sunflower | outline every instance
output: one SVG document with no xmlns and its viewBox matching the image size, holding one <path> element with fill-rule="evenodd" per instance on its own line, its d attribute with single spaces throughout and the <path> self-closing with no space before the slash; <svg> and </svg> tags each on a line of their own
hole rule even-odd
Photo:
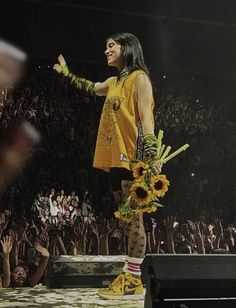
<svg viewBox="0 0 236 308">
<path fill-rule="evenodd" d="M 148 207 L 146 211 L 147 213 L 151 213 L 157 211 L 157 207 L 155 206 L 150 206 L 152 207 Z"/>
<path fill-rule="evenodd" d="M 125 221 L 123 222 L 130 223 L 132 220 L 132 216 L 128 215 L 126 216 L 122 215 L 120 211 L 119 210 L 114 213 L 115 217 L 119 219 L 120 220 Z"/>
<path fill-rule="evenodd" d="M 122 215 L 121 215 L 120 211 L 115 211 L 117 212 L 114 212 L 115 217 L 119 219 L 121 219 Z"/>
<path fill-rule="evenodd" d="M 145 211 L 141 208 L 137 208 L 133 210 L 135 214 L 141 214 Z"/>
<path fill-rule="evenodd" d="M 151 192 L 147 186 L 143 183 L 139 181 L 140 182 L 135 182 L 131 187 L 130 191 L 130 195 L 134 202 L 139 205 L 143 205 L 148 204 L 151 200 Z"/>
<path fill-rule="evenodd" d="M 144 177 L 147 172 L 147 171 L 149 167 L 148 165 L 143 162 L 139 161 L 139 162 L 132 166 L 133 174 L 134 178 L 140 178 Z"/>
<path fill-rule="evenodd" d="M 157 197 L 163 197 L 168 190 L 168 185 L 170 184 L 168 180 L 167 180 L 165 175 L 155 175 L 152 179 L 150 185 L 150 186 L 152 190 L 153 195 Z"/>
<path fill-rule="evenodd" d="M 132 221 L 132 217 L 122 217 L 121 220 L 122 220 L 128 224 L 129 223 Z"/>
</svg>

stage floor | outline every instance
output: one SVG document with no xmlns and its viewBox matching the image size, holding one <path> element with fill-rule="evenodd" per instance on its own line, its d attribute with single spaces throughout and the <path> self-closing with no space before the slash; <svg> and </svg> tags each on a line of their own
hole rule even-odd
<svg viewBox="0 0 236 308">
<path fill-rule="evenodd" d="M 88 288 L 59 289 L 47 289 L 45 286 L 39 285 L 33 288 L 19 288 L 15 289 L 11 288 L 7 289 L 0 289 L 0 307 L 22 307 L 29 308 L 34 307 L 49 308 L 53 307 L 60 308 L 81 307 L 85 308 L 102 307 L 110 307 L 114 308 L 119 306 L 122 308 L 144 308 L 144 300 L 125 301 L 117 300 L 104 300 L 96 295 L 96 289 Z"/>
</svg>

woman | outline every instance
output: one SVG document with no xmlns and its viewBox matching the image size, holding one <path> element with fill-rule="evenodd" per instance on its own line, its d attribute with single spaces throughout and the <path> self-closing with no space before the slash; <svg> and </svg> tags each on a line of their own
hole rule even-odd
<svg viewBox="0 0 236 308">
<path fill-rule="evenodd" d="M 106 96 L 99 127 L 93 166 L 110 172 L 113 192 L 117 205 L 120 205 L 124 199 L 129 195 L 129 189 L 128 180 L 132 179 L 129 161 L 136 159 L 150 161 L 155 157 L 157 150 L 157 139 L 154 134 L 154 122 L 153 111 L 154 103 L 151 83 L 149 77 L 149 73 L 144 61 L 142 50 L 139 40 L 133 34 L 127 33 L 120 33 L 110 36 L 107 40 L 105 53 L 108 65 L 116 67 L 118 71 L 118 76 L 109 78 L 103 82 L 93 82 L 76 76 L 70 72 L 62 55 L 58 57 L 59 63 L 54 65 L 54 70 L 69 78 L 72 84 L 76 86 L 79 90 L 85 91 L 91 95 Z M 144 228 L 142 214 L 136 216 L 129 227 L 128 256 L 128 260 L 127 270 L 116 278 L 107 289 L 101 289 L 97 292 L 101 297 L 108 298 L 120 298 L 137 299 L 143 297 L 143 288 L 140 277 L 141 273 L 140 266 L 144 256 L 146 247 L 146 237 Z"/>
</svg>

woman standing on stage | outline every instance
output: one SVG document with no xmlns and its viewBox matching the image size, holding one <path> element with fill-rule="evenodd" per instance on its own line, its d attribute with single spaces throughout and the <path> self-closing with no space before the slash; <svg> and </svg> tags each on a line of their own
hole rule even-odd
<svg viewBox="0 0 236 308">
<path fill-rule="evenodd" d="M 132 179 L 132 173 L 129 161 L 134 159 L 150 161 L 156 156 L 157 146 L 157 139 L 154 134 L 154 119 L 153 114 L 154 102 L 152 88 L 148 70 L 145 64 L 141 45 L 137 37 L 129 33 L 119 33 L 109 37 L 106 42 L 106 49 L 105 53 L 108 65 L 116 67 L 119 75 L 109 78 L 103 82 L 93 82 L 76 76 L 70 72 L 63 56 L 61 54 L 58 58 L 59 63 L 54 65 L 54 70 L 70 79 L 71 83 L 76 86 L 79 90 L 85 91 L 91 95 L 97 95 L 106 97 L 101 116 L 97 139 L 93 166 L 104 170 L 110 172 L 113 192 L 118 207 L 129 194 L 129 186 L 128 181 Z M 144 257 L 146 248 L 146 236 L 143 224 L 143 218 L 142 214 L 137 214 L 129 225 L 127 270 L 125 271 L 114 280 L 107 289 L 99 289 L 98 293 L 101 297 L 108 298 L 117 298 L 138 299 L 143 297 L 143 288 L 140 276 L 141 275 L 140 266 Z"/>
</svg>

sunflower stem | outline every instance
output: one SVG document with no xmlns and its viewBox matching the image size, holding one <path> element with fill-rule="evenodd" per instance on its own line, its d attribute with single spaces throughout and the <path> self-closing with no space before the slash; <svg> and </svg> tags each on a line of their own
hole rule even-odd
<svg viewBox="0 0 236 308">
<path fill-rule="evenodd" d="M 163 144 L 162 144 L 159 154 L 157 157 L 159 160 L 161 158 L 162 154 L 163 153 L 166 146 Z"/>
<path fill-rule="evenodd" d="M 169 153 L 171 149 L 171 146 L 167 146 L 167 147 L 161 158 L 161 159 L 165 159 L 166 157 Z"/>
<path fill-rule="evenodd" d="M 171 159 L 176 156 L 183 151 L 185 151 L 189 146 L 189 144 L 186 144 L 184 145 L 180 148 L 164 159 L 159 160 L 163 163 L 165 163 Z"/>
<path fill-rule="evenodd" d="M 163 135 L 163 130 L 159 130 L 157 144 L 157 157 L 159 157 L 161 148 L 162 141 Z"/>
</svg>

